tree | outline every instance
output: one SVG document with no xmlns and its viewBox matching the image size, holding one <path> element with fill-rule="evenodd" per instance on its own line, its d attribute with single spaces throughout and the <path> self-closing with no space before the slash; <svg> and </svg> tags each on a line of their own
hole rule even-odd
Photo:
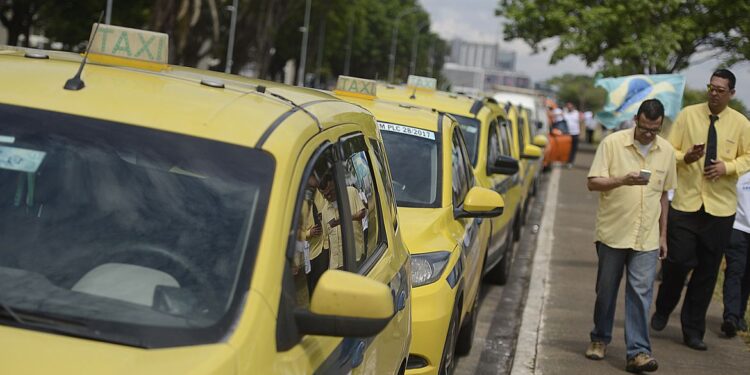
<svg viewBox="0 0 750 375">
<path fill-rule="evenodd" d="M 747 15 L 748 1 L 737 1 L 730 4 L 717 0 L 632 0 L 628 1 L 612 0 L 500 0 L 496 15 L 506 17 L 510 22 L 505 26 L 504 35 L 506 40 L 521 38 L 535 50 L 539 51 L 541 43 L 550 38 L 559 37 L 559 44 L 552 54 L 550 64 L 569 56 L 579 56 L 589 65 L 602 64 L 601 73 L 614 76 L 636 74 L 672 73 L 687 68 L 690 58 L 697 52 L 710 50 L 727 42 L 729 36 L 736 35 L 735 23 Z"/>
<path fill-rule="evenodd" d="M 39 12 L 44 5 L 51 1 L 42 0 L 0 0 L 0 23 L 8 29 L 8 45 L 17 45 L 21 35 L 25 35 L 24 42 L 24 46 L 28 46 L 32 28 Z"/>
<path fill-rule="evenodd" d="M 565 74 L 565 75 L 552 78 L 546 82 L 556 90 L 558 99 L 561 103 L 572 102 L 580 111 L 588 111 L 597 112 L 604 106 L 607 96 L 606 90 L 594 86 L 594 78 L 589 76 L 581 75 Z"/>
<path fill-rule="evenodd" d="M 707 100 L 707 95 L 705 90 L 698 90 L 687 88 L 685 88 L 683 96 L 683 107 L 690 105 L 706 102 Z M 749 114 L 747 107 L 738 98 L 734 98 L 729 102 L 729 107 L 734 109 L 740 112 L 746 116 Z"/>
</svg>

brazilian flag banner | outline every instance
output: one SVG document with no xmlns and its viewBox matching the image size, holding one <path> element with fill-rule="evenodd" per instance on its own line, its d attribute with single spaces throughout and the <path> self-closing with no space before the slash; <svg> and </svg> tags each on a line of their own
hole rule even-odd
<svg viewBox="0 0 750 375">
<path fill-rule="evenodd" d="M 642 102 L 648 99 L 659 99 L 665 107 L 665 115 L 673 121 L 681 109 L 685 80 L 684 76 L 677 74 L 660 74 L 656 75 L 636 75 L 621 77 L 597 78 L 594 86 L 602 87 L 608 92 L 607 101 L 602 111 L 596 114 L 597 120 L 605 127 L 609 129 L 617 128 L 624 121 L 632 120 Z"/>
</svg>

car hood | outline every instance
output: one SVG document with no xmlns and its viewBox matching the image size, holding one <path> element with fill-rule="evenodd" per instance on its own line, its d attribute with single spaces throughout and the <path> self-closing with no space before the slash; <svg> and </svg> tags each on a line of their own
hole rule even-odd
<svg viewBox="0 0 750 375">
<path fill-rule="evenodd" d="M 229 345 L 221 344 L 159 349 L 143 349 L 11 327 L 0 326 L 0 351 L 3 359 L 0 363 L 0 374 L 64 374 L 128 375 L 132 374 L 147 375 L 180 374 L 236 374 L 236 365 L 233 358 L 234 351 Z"/>
</svg>

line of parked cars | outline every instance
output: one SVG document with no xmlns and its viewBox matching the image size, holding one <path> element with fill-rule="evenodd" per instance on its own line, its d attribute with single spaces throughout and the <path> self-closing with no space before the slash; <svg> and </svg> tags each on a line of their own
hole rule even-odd
<svg viewBox="0 0 750 375">
<path fill-rule="evenodd" d="M 471 350 L 483 282 L 507 283 L 516 242 L 539 183 L 546 136 L 537 133 L 530 108 L 488 97 L 475 97 L 438 91 L 433 78 L 411 76 L 405 86 L 341 76 L 334 91 L 316 90 L 167 64 L 167 35 L 117 27 L 95 25 L 87 55 L 0 46 L 0 273 L 0 374 L 451 374 L 458 356 Z"/>
</svg>

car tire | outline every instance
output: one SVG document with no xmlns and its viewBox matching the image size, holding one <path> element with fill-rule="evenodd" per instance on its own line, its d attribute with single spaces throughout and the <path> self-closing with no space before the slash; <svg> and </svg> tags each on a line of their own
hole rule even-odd
<svg viewBox="0 0 750 375">
<path fill-rule="evenodd" d="M 439 375 L 451 375 L 454 373 L 456 365 L 456 355 L 455 351 L 459 330 L 460 307 L 457 303 L 454 307 L 446 336 L 446 338 L 440 363 Z"/>
<path fill-rule="evenodd" d="M 475 296 L 471 311 L 469 316 L 462 325 L 458 335 L 455 350 L 455 354 L 458 356 L 464 356 L 469 354 L 473 344 L 473 339 L 476 327 L 482 283 L 480 279 L 477 292 Z"/>
<path fill-rule="evenodd" d="M 509 276 L 513 255 L 513 248 L 515 241 L 515 230 L 513 230 L 509 233 L 509 237 L 505 246 L 506 248 L 502 258 L 487 274 L 486 279 L 491 283 L 497 285 L 503 285 L 507 283 Z"/>
</svg>

